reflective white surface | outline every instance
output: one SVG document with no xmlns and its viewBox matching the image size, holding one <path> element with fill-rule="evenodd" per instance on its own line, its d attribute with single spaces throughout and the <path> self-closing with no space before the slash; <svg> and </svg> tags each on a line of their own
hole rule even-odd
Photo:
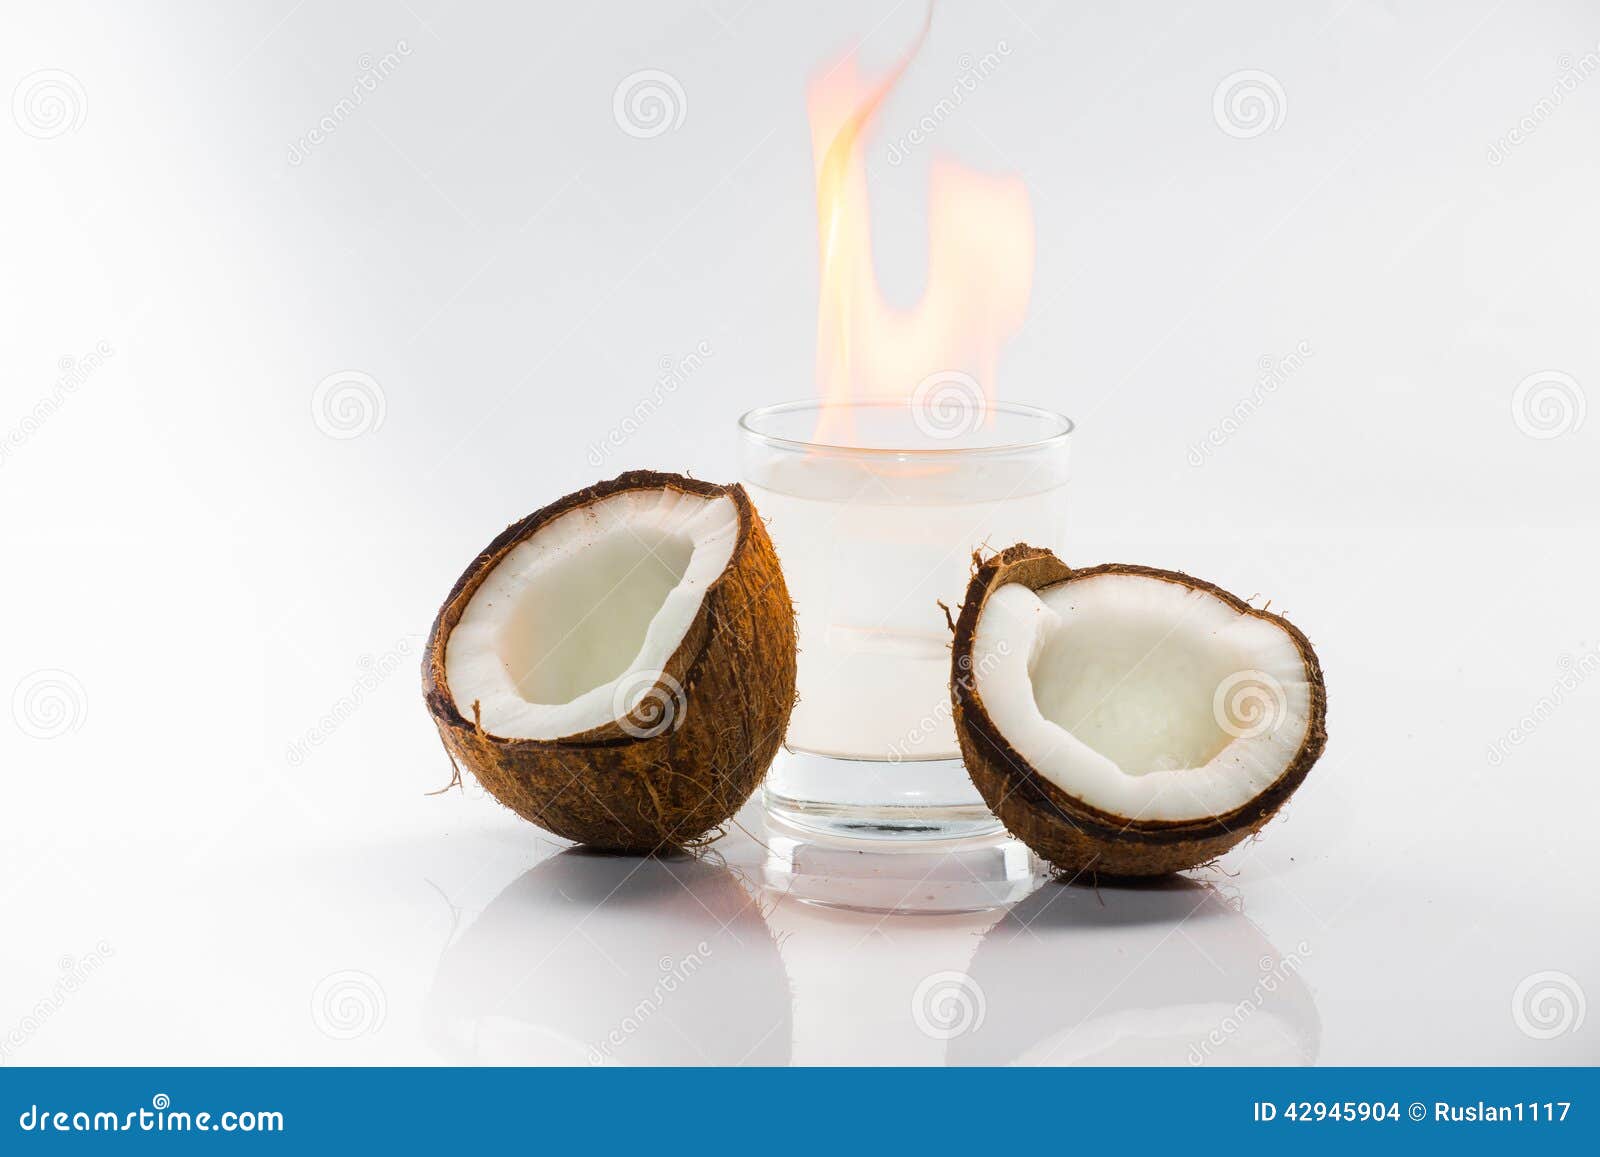
<svg viewBox="0 0 1600 1157">
<path fill-rule="evenodd" d="M 1588 1026 L 1540 1040 L 1521 1029 L 1511 999 L 1524 979 L 1562 963 L 1571 977 L 1587 976 L 1592 925 L 1552 918 L 1559 881 L 1515 907 L 1481 875 L 1436 863 L 1470 840 L 1452 831 L 1402 844 L 1397 824 L 1354 835 L 1359 818 L 1338 785 L 1315 786 L 1263 840 L 1188 878 L 1100 890 L 1051 882 L 1014 844 L 1009 854 L 1032 871 L 1006 887 L 985 879 L 985 845 L 891 855 L 814 847 L 803 879 L 784 866 L 794 850 L 749 808 L 743 819 L 768 847 L 739 831 L 700 859 L 641 860 L 557 847 L 471 791 L 382 811 L 387 835 L 347 840 L 354 813 L 312 827 L 285 793 L 269 792 L 224 843 L 129 838 L 92 848 L 10 851 L 8 913 L 22 933 L 9 948 L 7 998 L 34 998 L 13 1011 L 23 1029 L 8 1063 L 256 1062 L 741 1064 L 838 1063 L 945 1064 L 1483 1062 L 1531 1063 L 1593 1059 Z"/>
<path fill-rule="evenodd" d="M 916 5 L 581 6 L 305 5 L 286 0 L 218 7 L 15 5 L 0 50 L 6 91 L 42 70 L 69 73 L 83 117 L 0 111 L 0 409 L 5 628 L 0 688 L 0 1052 L 6 1064 L 500 1060 L 954 1062 L 1135 1060 L 1535 1064 L 1600 1060 L 1600 935 L 1592 873 L 1599 809 L 1600 348 L 1596 344 L 1600 79 L 1586 78 L 1497 161 L 1491 151 L 1600 40 L 1592 4 L 1327 3 L 1186 8 L 948 5 L 887 113 L 872 172 L 880 269 L 892 295 L 918 292 L 928 157 L 938 149 L 1029 181 L 1039 229 L 1030 318 L 999 372 L 1002 393 L 1076 418 L 1069 562 L 1131 561 L 1180 568 L 1285 611 L 1318 646 L 1330 687 L 1329 752 L 1265 834 L 1184 883 L 1098 892 L 1015 878 L 1004 851 L 846 869 L 838 853 L 778 848 L 751 807 L 735 830 L 703 862 L 641 863 L 576 854 L 468 789 L 430 797 L 451 775 L 417 688 L 422 637 L 455 576 L 504 524 L 578 487 L 636 465 L 735 477 L 734 419 L 743 409 L 808 391 L 815 324 L 814 201 L 802 93 L 806 76 L 856 43 L 879 66 L 915 33 Z M 613 117 L 618 83 L 648 68 L 671 73 L 687 98 L 679 127 L 640 139 Z M 1223 131 L 1212 98 L 1241 69 L 1270 72 L 1287 97 L 1283 123 L 1249 139 Z M 886 151 L 950 90 L 961 58 L 1004 40 L 1004 65 L 899 164 Z M 396 71 L 296 163 L 290 148 L 348 95 L 363 58 L 404 41 Z M 1263 391 L 1261 366 L 1303 349 L 1295 370 Z M 664 390 L 661 368 L 704 348 L 699 365 Z"/>
</svg>

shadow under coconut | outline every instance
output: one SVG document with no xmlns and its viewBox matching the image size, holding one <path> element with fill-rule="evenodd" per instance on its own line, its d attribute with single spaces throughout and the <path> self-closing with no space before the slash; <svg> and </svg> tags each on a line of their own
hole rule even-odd
<svg viewBox="0 0 1600 1157">
<path fill-rule="evenodd" d="M 1015 906 L 984 935 L 969 965 L 968 1015 L 948 1043 L 947 1062 L 956 1065 L 1305 1065 L 1316 1060 L 1322 1028 L 1314 1000 L 1299 972 L 1311 950 L 1303 944 L 1284 954 L 1212 887 L 1182 876 L 1141 884 L 1098 888 L 1049 883 Z"/>
<path fill-rule="evenodd" d="M 574 847 L 550 857 L 511 882 L 443 955 L 424 1011 L 429 1042 L 454 1059 L 484 1064 L 781 1065 L 789 1061 L 792 1032 L 792 1000 L 781 957 L 758 906 L 733 873 L 719 863 L 697 858 L 614 856 Z"/>
</svg>

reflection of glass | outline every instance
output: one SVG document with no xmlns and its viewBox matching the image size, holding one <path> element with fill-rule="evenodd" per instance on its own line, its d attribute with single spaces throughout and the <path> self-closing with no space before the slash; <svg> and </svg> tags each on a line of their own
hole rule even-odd
<svg viewBox="0 0 1600 1157">
<path fill-rule="evenodd" d="M 960 975 L 967 967 L 984 931 L 1002 917 L 1003 909 L 935 914 L 913 912 L 908 901 L 894 913 L 848 910 L 835 900 L 821 905 L 772 887 L 766 907 L 768 923 L 778 938 L 795 996 L 793 1064 L 800 1065 L 942 1065 L 949 1042 L 925 1031 L 915 1014 L 914 997 L 930 976 Z M 880 886 L 873 863 L 859 869 L 858 882 L 870 888 Z M 870 850 L 855 857 L 859 860 L 879 862 L 890 857 Z M 847 891 L 848 879 L 835 878 L 834 896 Z M 904 894 L 912 882 L 901 879 L 893 884 Z M 1041 958 L 1040 967 L 1053 967 Z"/>
<path fill-rule="evenodd" d="M 1312 952 L 1306 944 L 1281 954 L 1256 927 L 1210 887 L 1181 877 L 1150 885 L 1092 889 L 1048 884 L 1020 903 L 986 933 L 969 966 L 970 982 L 984 997 L 985 1016 L 980 1027 L 949 1040 L 950 1064 L 1103 1065 L 1303 1065 L 1316 1060 L 1321 1022 L 1300 970 Z"/>
<path fill-rule="evenodd" d="M 570 849 L 544 861 L 511 883 L 444 955 L 426 1007 L 429 1036 L 437 1048 L 458 1059 L 491 1064 L 784 1064 L 789 1061 L 792 1017 L 788 984 L 778 949 L 755 902 L 728 869 L 702 858 L 636 859 Z"/>
<path fill-rule="evenodd" d="M 969 422 L 943 423 L 944 416 L 900 403 L 849 403 L 835 428 L 849 432 L 826 443 L 813 440 L 821 405 L 805 401 L 751 411 L 741 419 L 741 475 L 775 542 L 799 621 L 799 697 L 782 751 L 765 781 L 768 807 L 791 824 L 855 835 L 945 838 L 1000 830 L 960 765 L 949 706 L 950 632 L 940 604 L 957 609 L 968 580 L 973 550 L 1024 541 L 1058 545 L 1063 525 L 1069 421 L 1049 411 L 1015 405 L 987 405 Z"/>
</svg>

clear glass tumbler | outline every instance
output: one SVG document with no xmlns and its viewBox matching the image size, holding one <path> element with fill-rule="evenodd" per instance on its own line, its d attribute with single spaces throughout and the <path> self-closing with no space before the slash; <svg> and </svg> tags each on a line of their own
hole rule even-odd
<svg viewBox="0 0 1600 1157">
<path fill-rule="evenodd" d="M 951 635 L 944 607 L 957 614 L 976 550 L 997 550 L 1019 541 L 1058 547 L 1063 527 L 1070 420 L 1051 411 L 1014 404 L 990 404 L 951 413 L 901 402 L 829 403 L 805 400 L 752 410 L 740 419 L 741 477 L 772 535 L 798 615 L 798 699 L 783 749 L 766 777 L 766 804 L 778 818 L 808 830 L 862 837 L 942 839 L 991 834 L 1000 828 L 966 775 L 953 732 L 949 691 Z"/>
</svg>

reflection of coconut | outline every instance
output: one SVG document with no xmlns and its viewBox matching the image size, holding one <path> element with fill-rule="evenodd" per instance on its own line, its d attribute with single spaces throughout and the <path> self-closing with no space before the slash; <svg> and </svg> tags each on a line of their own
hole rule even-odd
<svg viewBox="0 0 1600 1157">
<path fill-rule="evenodd" d="M 781 958 L 757 905 L 726 867 L 687 857 L 630 859 L 571 849 L 546 860 L 510 884 L 444 956 L 428 1003 L 429 1036 L 440 1049 L 466 1060 L 499 1064 L 785 1064 L 789 1058 L 791 1031 L 790 996 Z"/>
<path fill-rule="evenodd" d="M 975 1030 L 950 1040 L 948 1055 L 951 1064 L 1106 1065 L 1309 1064 L 1317 1055 L 1321 1024 L 1311 994 L 1299 973 L 1311 950 L 1304 943 L 1283 954 L 1210 887 L 1178 877 L 1155 885 L 1092 889 L 1049 884 L 1018 905 L 986 934 L 971 962 L 970 978 L 986 1000 L 985 1019 Z"/>
</svg>

